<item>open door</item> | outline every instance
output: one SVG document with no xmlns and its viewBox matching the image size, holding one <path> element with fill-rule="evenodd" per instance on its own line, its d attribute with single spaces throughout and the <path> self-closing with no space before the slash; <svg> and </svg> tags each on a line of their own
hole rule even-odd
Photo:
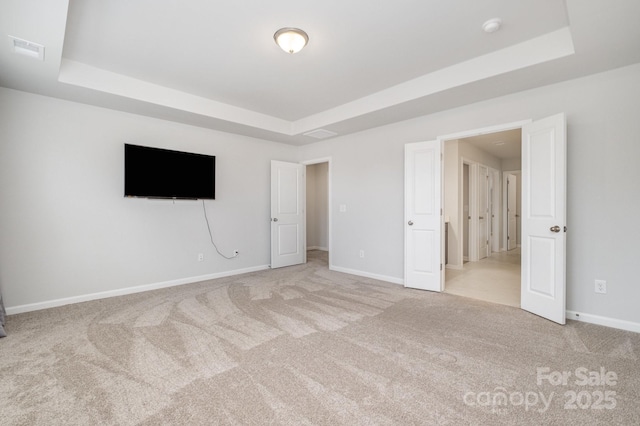
<svg viewBox="0 0 640 426">
<path fill-rule="evenodd" d="M 305 175 L 305 166 L 300 164 L 283 162 L 273 160 L 271 164 L 271 268 L 275 268 L 300 264 L 306 262 L 305 241 L 306 236 L 305 221 L 305 194 L 306 190 Z"/>
<path fill-rule="evenodd" d="M 441 145 L 439 140 L 415 143 L 405 145 L 405 255 L 405 263 L 404 286 L 414 288 L 441 292 L 442 261 L 441 256 L 443 243 L 441 237 L 442 222 L 441 209 Z"/>
<path fill-rule="evenodd" d="M 522 256 L 521 305 L 523 309 L 558 323 L 565 324 L 566 300 L 565 263 L 566 235 L 566 121 L 564 113 L 524 125 L 522 131 Z"/>
</svg>

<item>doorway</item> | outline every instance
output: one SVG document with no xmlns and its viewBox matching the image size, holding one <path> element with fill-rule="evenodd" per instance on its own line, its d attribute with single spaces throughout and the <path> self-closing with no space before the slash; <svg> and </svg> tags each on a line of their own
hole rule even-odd
<svg viewBox="0 0 640 426">
<path fill-rule="evenodd" d="M 330 265 L 330 219 L 331 215 L 330 202 L 330 159 L 326 158 L 324 159 L 312 160 L 308 162 L 303 162 L 306 166 L 306 248 L 308 255 L 308 259 L 323 259 L 323 261 Z"/>
<path fill-rule="evenodd" d="M 445 141 L 443 145 L 444 154 L 444 213 L 448 226 L 447 256 L 449 262 L 443 271 L 445 292 L 512 306 L 520 307 L 521 267 L 520 251 L 516 249 L 509 251 L 506 243 L 507 237 L 505 232 L 507 215 L 503 213 L 507 199 L 503 194 L 503 170 L 519 169 L 521 160 L 521 128 Z M 515 219 L 515 203 L 513 213 Z"/>
<path fill-rule="evenodd" d="M 448 198 L 443 191 L 445 177 L 442 165 L 450 162 L 451 156 L 445 160 L 443 145 L 448 141 L 516 129 L 521 129 L 522 209 L 522 238 L 520 308 L 560 324 L 566 323 L 566 117 L 563 112 L 536 120 L 529 120 L 439 137 L 435 140 L 405 144 L 404 231 L 405 239 L 404 287 L 440 292 L 445 290 L 445 274 L 443 270 L 445 242 L 444 237 L 446 216 L 443 211 Z M 449 223 L 462 224 L 458 208 L 446 210 L 450 214 L 456 214 L 458 218 L 449 218 Z M 461 166 L 456 174 L 460 182 Z M 472 215 L 472 226 L 478 219 Z M 493 145 L 499 145 L 502 141 L 495 141 Z M 503 165 L 501 170 L 508 168 Z"/>
</svg>

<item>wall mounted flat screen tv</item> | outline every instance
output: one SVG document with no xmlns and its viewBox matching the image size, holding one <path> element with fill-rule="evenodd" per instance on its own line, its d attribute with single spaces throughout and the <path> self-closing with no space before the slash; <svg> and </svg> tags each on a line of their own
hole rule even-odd
<svg viewBox="0 0 640 426">
<path fill-rule="evenodd" d="M 125 144 L 125 164 L 124 193 L 125 197 L 167 198 L 174 199 L 215 199 L 215 156 L 168 150 L 135 145 Z"/>
</svg>

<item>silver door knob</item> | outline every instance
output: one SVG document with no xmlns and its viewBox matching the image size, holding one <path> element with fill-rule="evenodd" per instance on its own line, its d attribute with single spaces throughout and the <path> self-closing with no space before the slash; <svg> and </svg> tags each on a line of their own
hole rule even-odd
<svg viewBox="0 0 640 426">
<path fill-rule="evenodd" d="M 555 233 L 559 233 L 561 229 L 560 226 L 554 226 L 550 228 L 550 232 L 551 231 Z"/>
<path fill-rule="evenodd" d="M 409 220 L 408 223 L 409 226 L 412 226 L 414 224 L 413 221 Z"/>
<path fill-rule="evenodd" d="M 277 222 L 278 220 L 278 218 L 273 218 L 273 222 Z"/>
</svg>

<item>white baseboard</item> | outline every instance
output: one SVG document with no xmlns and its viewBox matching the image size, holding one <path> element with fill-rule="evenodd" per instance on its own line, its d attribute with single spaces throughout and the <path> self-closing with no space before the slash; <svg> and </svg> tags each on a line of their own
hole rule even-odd
<svg viewBox="0 0 640 426">
<path fill-rule="evenodd" d="M 640 333 L 640 323 L 606 317 L 566 310 L 566 315 L 567 319 L 575 320 L 588 323 L 610 327 L 618 329 Z"/>
<path fill-rule="evenodd" d="M 316 246 L 311 246 L 306 248 L 308 249 L 306 250 L 317 250 L 324 251 L 328 251 L 330 250 L 326 247 Z"/>
<path fill-rule="evenodd" d="M 460 265 L 449 264 L 445 265 L 446 270 L 447 269 L 458 270 L 462 270 L 465 268 L 461 265 Z"/>
<path fill-rule="evenodd" d="M 34 311 L 94 300 L 143 292 L 153 290 L 182 285 L 242 274 L 269 269 L 268 264 L 259 266 L 198 276 L 131 287 L 77 296 L 10 307 L 6 307 L 6 314 L 10 315 Z"/>
<path fill-rule="evenodd" d="M 395 284 L 404 285 L 404 280 L 399 278 L 370 273 L 368 272 L 346 268 L 330 265 L 329 269 L 335 271 L 363 277 L 370 278 L 391 283 Z"/>
</svg>

